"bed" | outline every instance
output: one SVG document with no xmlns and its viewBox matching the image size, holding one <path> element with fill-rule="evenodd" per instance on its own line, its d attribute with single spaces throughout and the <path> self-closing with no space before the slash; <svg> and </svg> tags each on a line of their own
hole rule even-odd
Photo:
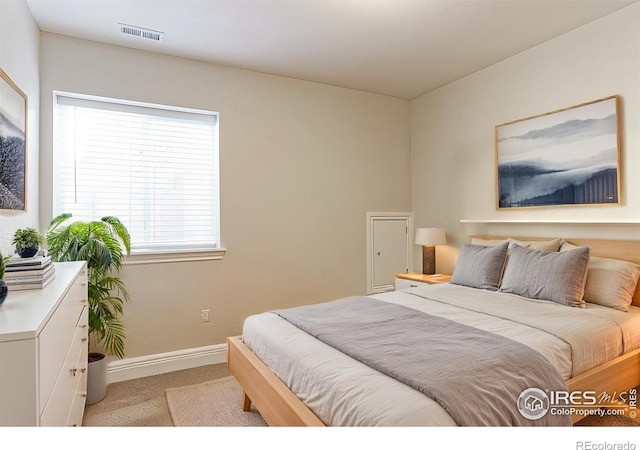
<svg viewBox="0 0 640 450">
<path fill-rule="evenodd" d="M 360 344 L 357 354 L 348 346 L 377 339 L 376 334 L 348 337 L 350 330 L 321 333 L 329 317 L 339 310 L 352 311 L 381 308 L 380 315 L 410 311 L 411 320 L 439 320 L 455 330 L 449 338 L 452 348 L 462 345 L 465 330 L 481 333 L 468 339 L 475 341 L 485 337 L 505 340 L 541 358 L 534 366 L 544 367 L 543 372 L 558 374 L 566 390 L 586 404 L 584 393 L 618 395 L 640 385 L 640 288 L 638 284 L 640 257 L 640 241 L 531 238 L 492 236 L 471 236 L 469 244 L 464 245 L 451 283 L 339 300 L 325 304 L 256 314 L 244 320 L 243 335 L 228 338 L 228 367 L 243 388 L 242 408 L 247 411 L 253 404 L 270 426 L 450 426 L 474 424 L 461 422 L 460 415 L 478 407 L 469 399 L 472 395 L 448 392 L 445 397 L 454 397 L 442 403 L 442 395 L 425 395 L 433 386 L 406 382 L 397 360 L 390 366 L 374 360 L 378 353 Z M 554 264 L 561 264 L 546 277 L 570 267 L 574 281 L 552 287 L 563 292 L 559 302 L 541 298 L 553 283 L 540 280 L 538 274 L 554 268 Z M 522 377 L 522 371 L 505 366 L 499 377 L 483 378 L 481 391 L 495 400 L 496 394 L 491 391 Z M 478 265 L 500 267 L 500 256 L 503 260 L 499 275 L 477 277 Z M 414 338 L 398 334 L 398 349 L 405 351 L 402 358 L 424 353 L 411 348 L 401 349 L 403 342 L 413 342 Z M 569 425 L 584 416 L 587 405 L 570 412 Z M 466 378 L 486 376 L 487 369 L 474 369 Z M 306 318 L 314 311 L 320 318 L 317 324 L 308 325 Z M 508 418 L 495 421 L 500 425 L 520 425 Z M 441 322 L 434 322 L 422 328 L 440 329 Z M 462 405 L 462 411 L 451 411 L 451 405 Z M 540 263 L 539 269 L 522 272 L 524 266 L 530 269 Z M 347 325 L 355 316 L 341 318 Z M 385 333 L 396 336 L 395 330 L 389 328 Z M 564 304 L 566 297 L 577 303 Z M 417 340 L 438 338 L 418 336 Z"/>
</svg>

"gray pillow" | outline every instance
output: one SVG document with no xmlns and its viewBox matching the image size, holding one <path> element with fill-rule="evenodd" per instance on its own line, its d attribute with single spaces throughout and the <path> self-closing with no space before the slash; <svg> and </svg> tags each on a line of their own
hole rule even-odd
<svg viewBox="0 0 640 450">
<path fill-rule="evenodd" d="M 462 246 L 450 283 L 460 285 L 476 288 L 496 291 L 500 285 L 500 281 L 503 271 L 508 248 L 508 241 L 496 246 L 487 246 L 470 244 L 466 244 Z"/>
<path fill-rule="evenodd" d="M 510 251 L 509 259 L 505 268 L 500 290 L 502 292 L 515 294 L 529 298 L 547 300 L 570 306 L 584 307 L 584 283 L 589 257 L 590 248 L 584 247 L 564 252 L 546 252 L 529 249 L 516 245 Z"/>
</svg>

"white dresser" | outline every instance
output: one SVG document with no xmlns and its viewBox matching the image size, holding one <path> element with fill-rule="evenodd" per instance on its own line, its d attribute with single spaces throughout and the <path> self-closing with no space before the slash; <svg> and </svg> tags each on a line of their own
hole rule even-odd
<svg viewBox="0 0 640 450">
<path fill-rule="evenodd" d="M 10 292 L 0 309 L 0 426 L 81 426 L 85 406 L 87 377 L 87 325 L 88 321 L 87 298 L 87 274 L 85 262 L 55 263 L 56 278 L 43 289 Z"/>
</svg>

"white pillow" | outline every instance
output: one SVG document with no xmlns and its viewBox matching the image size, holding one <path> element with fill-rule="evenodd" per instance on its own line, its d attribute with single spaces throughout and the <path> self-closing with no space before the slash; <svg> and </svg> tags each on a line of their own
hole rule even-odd
<svg viewBox="0 0 640 450">
<path fill-rule="evenodd" d="M 471 238 L 471 244 L 474 245 L 492 246 L 496 246 L 504 243 L 508 241 L 508 239 L 499 239 L 501 240 L 495 239 L 496 240 L 491 239 Z"/>
<path fill-rule="evenodd" d="M 622 311 L 628 311 L 640 277 L 640 266 L 630 262 L 608 258 L 590 256 L 587 268 L 587 276 L 583 298 L 586 302 L 609 307 Z M 564 241 L 560 248 L 561 252 L 579 248 L 574 245 Z"/>
<path fill-rule="evenodd" d="M 516 244 L 526 248 L 543 251 L 558 251 L 563 239 L 558 238 L 550 240 L 536 241 L 521 241 L 509 237 L 506 239 L 492 239 L 472 238 L 470 243 L 475 245 L 494 246 L 499 245 L 505 242 L 509 242 L 509 250 Z"/>
<path fill-rule="evenodd" d="M 558 238 L 552 240 L 536 241 L 520 241 L 509 237 L 509 248 L 513 248 L 514 245 L 517 245 L 534 250 L 545 251 L 557 252 L 562 244 L 562 239 Z"/>
</svg>

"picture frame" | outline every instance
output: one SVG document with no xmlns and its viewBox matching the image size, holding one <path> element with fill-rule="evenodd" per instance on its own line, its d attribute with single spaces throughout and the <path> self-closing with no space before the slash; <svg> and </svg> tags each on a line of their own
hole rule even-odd
<svg viewBox="0 0 640 450">
<path fill-rule="evenodd" d="M 27 124 L 28 100 L 26 95 L 11 79 L 4 71 L 0 68 L 0 210 L 11 210 L 26 211 L 27 207 Z"/>
<path fill-rule="evenodd" d="M 621 154 L 619 96 L 614 95 L 608 97 L 547 113 L 529 117 L 495 126 L 496 207 L 500 210 L 517 208 L 577 205 L 619 205 L 621 201 L 620 188 L 620 164 Z"/>
</svg>

